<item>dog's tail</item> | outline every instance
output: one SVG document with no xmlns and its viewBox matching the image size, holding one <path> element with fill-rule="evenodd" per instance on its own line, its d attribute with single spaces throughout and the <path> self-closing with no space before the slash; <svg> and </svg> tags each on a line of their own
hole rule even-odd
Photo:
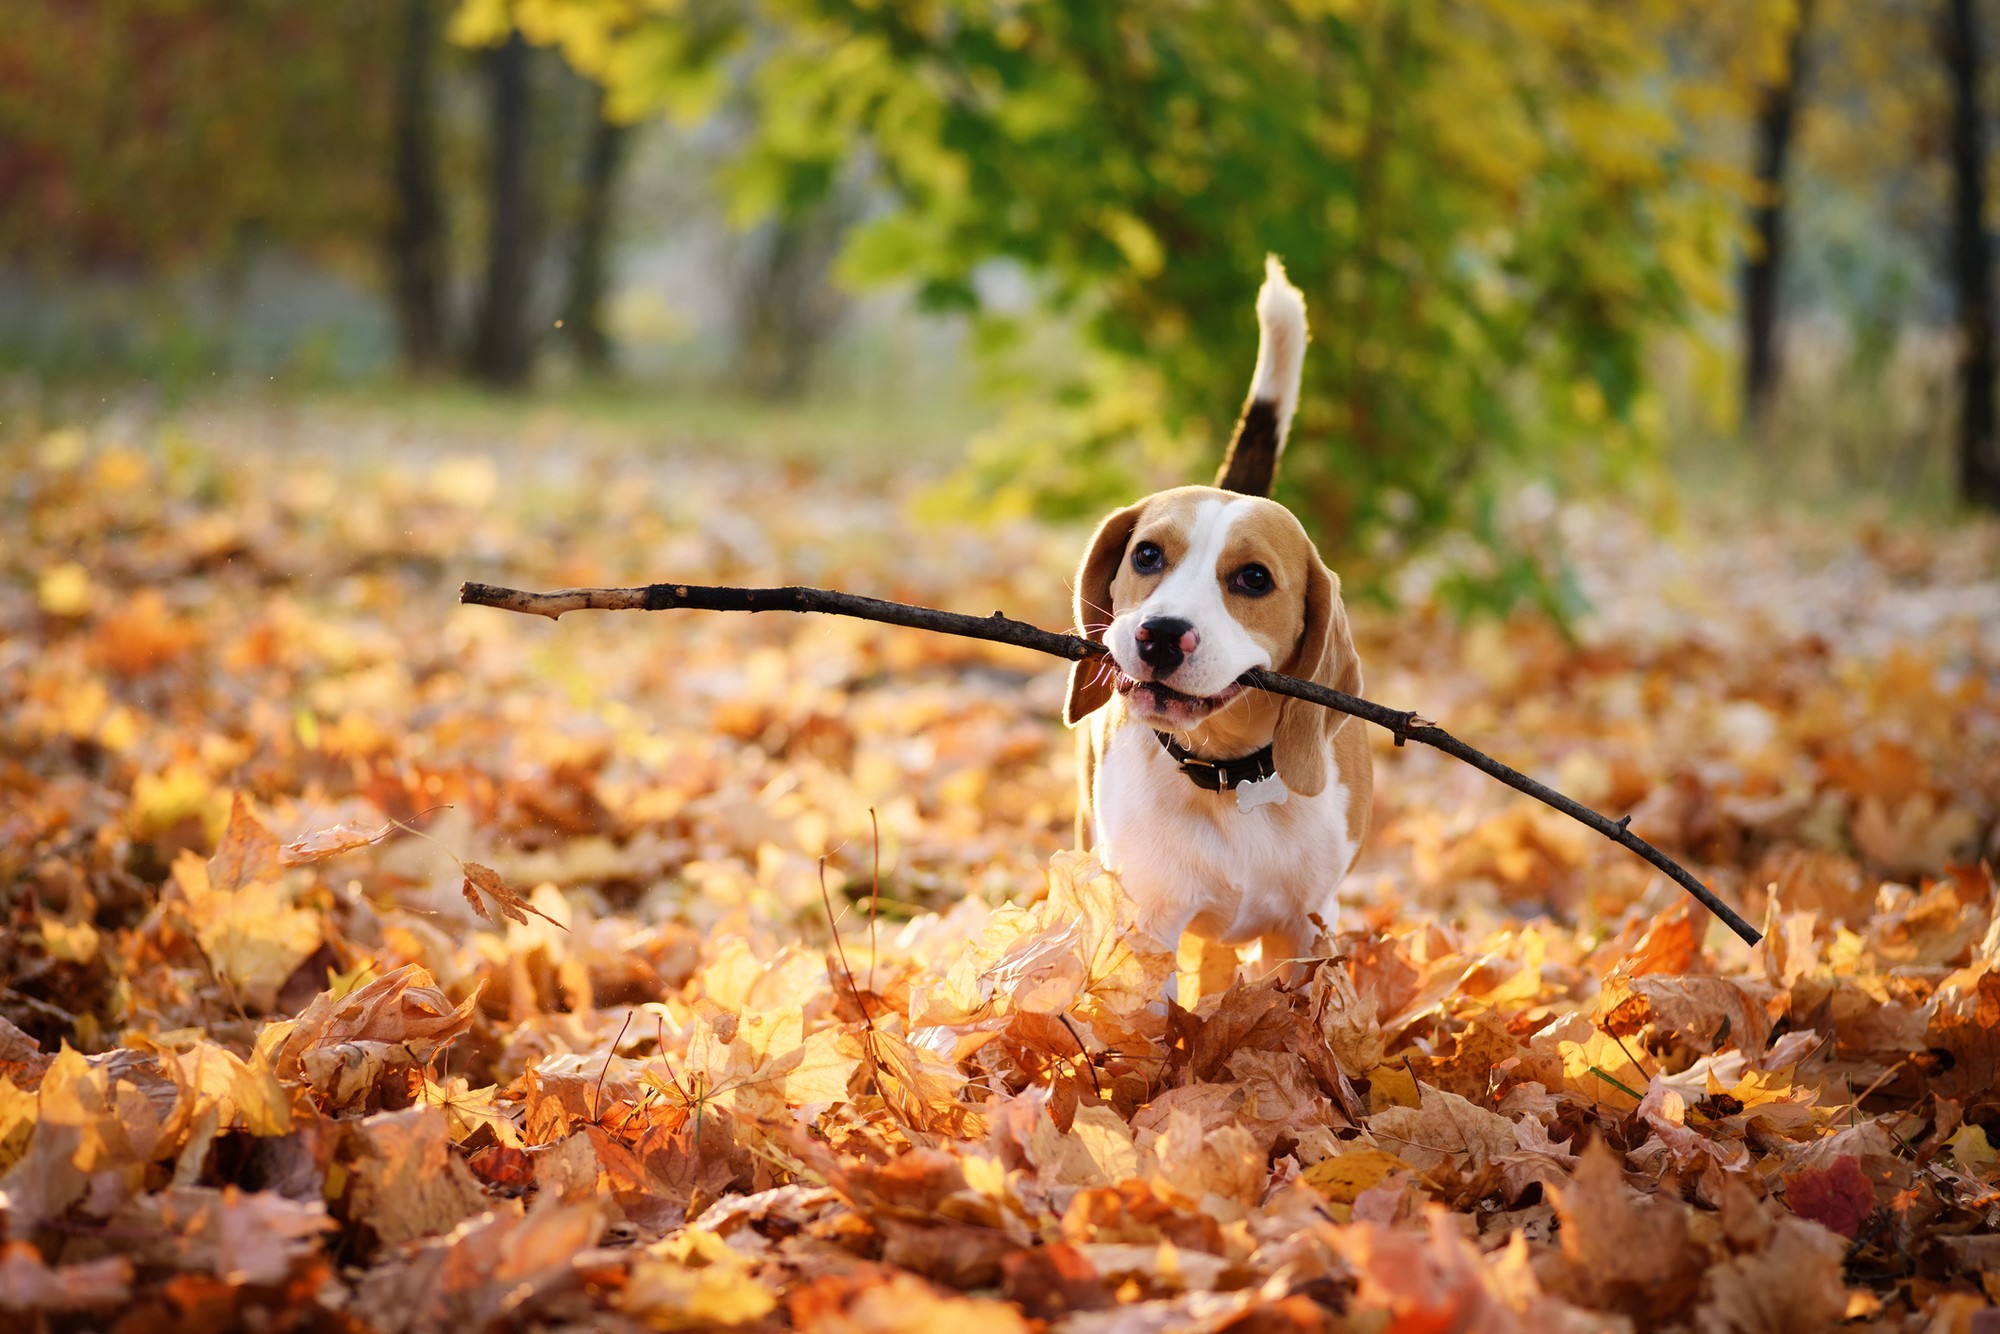
<svg viewBox="0 0 2000 1334">
<path fill-rule="evenodd" d="M 1267 256 L 1265 279 L 1256 301 L 1260 333 L 1258 355 L 1251 388 L 1215 483 L 1217 487 L 1246 495 L 1269 496 L 1299 396 L 1303 358 L 1308 337 L 1304 296 L 1288 279 L 1278 257 Z"/>
</svg>

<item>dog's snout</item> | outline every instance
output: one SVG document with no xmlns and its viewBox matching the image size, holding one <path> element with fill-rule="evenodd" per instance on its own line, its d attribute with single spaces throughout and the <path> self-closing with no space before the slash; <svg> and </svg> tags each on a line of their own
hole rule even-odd
<svg viewBox="0 0 2000 1334">
<path fill-rule="evenodd" d="M 1176 618 L 1153 618 L 1142 623 L 1135 632 L 1138 653 L 1142 661 L 1153 670 L 1156 678 L 1171 675 L 1199 642 L 1199 634 L 1189 622 Z"/>
</svg>

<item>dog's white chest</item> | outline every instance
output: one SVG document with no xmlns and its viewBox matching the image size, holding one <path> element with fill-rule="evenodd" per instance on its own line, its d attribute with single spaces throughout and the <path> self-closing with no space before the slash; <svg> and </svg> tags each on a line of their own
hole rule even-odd
<svg viewBox="0 0 2000 1334">
<path fill-rule="evenodd" d="M 1093 811 L 1100 856 L 1119 874 L 1147 929 L 1164 943 L 1173 944 L 1188 927 L 1229 944 L 1246 943 L 1269 931 L 1297 928 L 1315 911 L 1331 922 L 1333 895 L 1356 853 L 1348 832 L 1348 793 L 1337 774 L 1321 793 L 1305 798 L 1275 785 L 1242 802 L 1244 790 L 1213 792 L 1195 786 L 1159 745 L 1149 729 L 1137 725 L 1118 728 L 1106 739 L 1094 782 Z"/>
</svg>

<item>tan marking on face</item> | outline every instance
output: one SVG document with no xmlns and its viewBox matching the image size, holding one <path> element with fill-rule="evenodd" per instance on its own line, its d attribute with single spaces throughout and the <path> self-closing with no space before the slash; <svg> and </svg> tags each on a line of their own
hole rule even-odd
<svg viewBox="0 0 2000 1334">
<path fill-rule="evenodd" d="M 1308 563 L 1318 558 L 1299 521 L 1282 505 L 1259 498 L 1249 498 L 1252 508 L 1235 519 L 1213 573 L 1230 614 L 1269 651 L 1274 666 L 1289 661 L 1303 625 L 1303 599 Z M 1132 567 L 1131 552 L 1148 540 L 1162 547 L 1168 572 L 1177 568 L 1188 554 L 1196 512 L 1204 500 L 1243 503 L 1246 498 L 1207 487 L 1179 487 L 1146 499 L 1111 587 L 1113 616 L 1123 614 L 1145 601 L 1166 574 L 1143 574 Z M 1228 578 L 1249 563 L 1263 564 L 1273 575 L 1274 590 L 1260 598 L 1229 591 Z"/>
<path fill-rule="evenodd" d="M 1141 542 L 1149 541 L 1159 544 L 1165 556 L 1167 569 L 1177 568 L 1187 554 L 1196 510 L 1202 500 L 1210 496 L 1209 488 L 1187 487 L 1161 492 L 1145 501 L 1111 588 L 1113 599 L 1110 611 L 1115 615 L 1122 614 L 1142 603 L 1164 577 L 1164 573 L 1142 574 L 1133 568 L 1131 555 Z"/>
<path fill-rule="evenodd" d="M 1304 624 L 1304 596 L 1310 563 L 1317 563 L 1317 555 L 1298 520 L 1287 510 L 1273 502 L 1264 502 L 1236 520 L 1215 570 L 1231 614 L 1268 654 L 1274 670 L 1289 673 Z M 1253 563 L 1266 567 L 1271 577 L 1271 590 L 1259 598 L 1230 590 L 1228 581 L 1238 571 Z"/>
<path fill-rule="evenodd" d="M 1216 654 L 1240 664 L 1224 674 L 1228 679 L 1247 666 L 1264 666 L 1293 675 L 1313 676 L 1319 661 L 1302 662 L 1312 585 L 1325 579 L 1315 548 L 1292 513 L 1275 502 L 1202 487 L 1185 487 L 1157 493 L 1125 512 L 1129 525 L 1114 564 L 1092 577 L 1091 566 L 1102 546 L 1094 546 L 1078 579 L 1079 589 L 1094 583 L 1098 591 L 1078 606 L 1080 622 L 1091 615 L 1131 625 L 1147 602 L 1163 596 L 1160 613 L 1188 616 L 1204 640 L 1191 659 L 1202 679 L 1216 683 Z M 1241 693 L 1194 725 L 1181 727 L 1191 745 L 1219 749 L 1220 753 L 1246 753 L 1270 741 L 1283 708 L 1280 698 L 1253 691 Z M 1231 588 L 1231 578 L 1253 562 L 1270 573 L 1270 591 L 1258 596 Z M 1147 541 L 1161 547 L 1164 569 L 1147 574 L 1133 567 L 1133 555 Z M 1198 594 L 1189 580 L 1206 586 Z M 1196 688 L 1215 691 L 1217 683 Z M 1206 653 L 1208 667 L 1196 660 Z"/>
</svg>

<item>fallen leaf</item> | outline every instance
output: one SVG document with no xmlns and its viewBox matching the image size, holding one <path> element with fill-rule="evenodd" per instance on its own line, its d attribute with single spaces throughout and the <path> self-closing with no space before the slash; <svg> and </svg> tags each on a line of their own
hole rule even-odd
<svg viewBox="0 0 2000 1334">
<path fill-rule="evenodd" d="M 462 864 L 464 874 L 462 892 L 475 913 L 484 920 L 493 921 L 481 896 L 490 897 L 503 916 L 526 925 L 530 913 L 567 932 L 569 928 L 534 906 L 507 886 L 496 871 L 481 864 L 468 862 Z"/>
<path fill-rule="evenodd" d="M 1111 1290 L 1093 1265 L 1075 1246 L 1060 1241 L 1014 1252 L 1003 1259 L 1003 1291 L 1028 1317 L 1049 1320 L 1077 1310 L 1097 1310 L 1112 1305 Z"/>
<path fill-rule="evenodd" d="M 524 1214 L 497 1211 L 473 1216 L 443 1235 L 410 1245 L 367 1272 L 358 1287 L 354 1310 L 370 1327 L 398 1334 L 448 1334 L 520 1323 L 543 1300 L 579 1286 L 577 1263 L 599 1239 L 604 1229 L 603 1213 L 596 1201 L 560 1202 L 544 1198 Z"/>
<path fill-rule="evenodd" d="M 1848 1239 L 1853 1240 L 1875 1208 L 1876 1200 L 1873 1186 L 1861 1172 L 1858 1159 L 1851 1154 L 1835 1158 L 1829 1168 L 1808 1168 L 1785 1178 L 1786 1200 L 1799 1217 L 1818 1223 Z"/>
<path fill-rule="evenodd" d="M 1808 1334 L 1837 1326 L 1847 1314 L 1848 1298 L 1841 1267 L 1846 1247 L 1833 1232 L 1796 1220 L 1781 1220 L 1763 1248 L 1716 1265 L 1703 1277 L 1703 1300 L 1694 1313 L 1694 1326 L 1705 1334 Z"/>
<path fill-rule="evenodd" d="M 379 843 L 399 826 L 393 821 L 372 828 L 352 823 L 341 823 L 309 831 L 283 845 L 278 854 L 280 862 L 287 867 L 312 864 L 359 848 Z"/>
<path fill-rule="evenodd" d="M 1362 1077 L 1382 1063 L 1384 1043 L 1373 996 L 1363 998 L 1347 968 L 1336 962 L 1318 968 L 1312 983 L 1312 1005 L 1319 1018 L 1320 1027 L 1340 1071 L 1352 1079 Z"/>
<path fill-rule="evenodd" d="M 1992 1181 L 2000 1178 L 2000 1154 L 1996 1152 L 1982 1126 L 1967 1124 L 1954 1133 L 1949 1140 L 1953 1161 L 1959 1171 L 1981 1180 Z"/>
<path fill-rule="evenodd" d="M 333 991 L 321 992 L 296 1019 L 269 1026 L 260 1041 L 260 1050 L 269 1052 L 273 1071 L 281 1079 L 308 1079 L 318 1093 L 343 1106 L 370 1092 L 384 1071 L 422 1066 L 440 1047 L 465 1033 L 471 1025 L 478 998 L 476 993 L 454 1007 L 425 969 L 411 963 L 337 998 Z"/>
<path fill-rule="evenodd" d="M 1626 1185 L 1619 1157 L 1596 1138 L 1581 1151 L 1572 1184 L 1555 1189 L 1563 1264 L 1561 1294 L 1579 1305 L 1622 1312 L 1636 1319 L 1663 1320 L 1687 1308 L 1697 1296 L 1704 1265 L 1699 1254 L 1691 1245 L 1686 1221 L 1679 1203 L 1659 1196 L 1643 1197 Z"/>
<path fill-rule="evenodd" d="M 563 458 L 517 435 L 426 421 L 427 449 L 325 448 L 326 415 L 210 406 L 164 436 L 112 399 L 103 429 L 0 423 L 0 891 L 10 929 L 0 1001 L 0 1297 L 25 1328 L 475 1330 L 626 1327 L 1132 1334 L 1832 1328 L 1963 1329 L 2000 1293 L 1992 1231 L 2000 909 L 1980 841 L 2000 804 L 1993 655 L 1993 534 L 1976 526 L 1802 525 L 1767 505 L 1751 538 L 1699 504 L 1672 541 L 1621 510 L 1571 496 L 1559 526 L 1595 610 L 1575 642 L 1538 615 L 1457 620 L 1411 565 L 1403 612 L 1349 606 L 1370 671 L 1406 703 L 1446 700 L 1465 736 L 1637 827 L 1769 930 L 1752 950 L 1628 853 L 1423 748 L 1380 744 L 1368 836 L 1322 960 L 1297 983 L 1241 978 L 1235 949 L 1189 935 L 1170 953 L 1145 937 L 1119 877 L 1071 842 L 1074 776 L 1055 667 L 1024 651 L 828 618 L 530 619 L 439 604 L 439 570 L 533 568 L 553 586 L 667 576 L 757 582 L 774 569 L 925 605 L 994 606 L 1054 625 L 1067 613 L 1059 562 L 1078 535 L 1031 518 L 939 531 L 911 517 L 924 467 L 855 473 L 836 451 L 798 468 L 689 444 L 664 465 L 559 414 L 530 414 Z M 336 423 L 341 440 L 401 439 L 368 415 Z M 391 837 L 417 811 L 437 813 L 431 839 Z M 505 850 L 461 873 L 441 848 Z"/>
<path fill-rule="evenodd" d="M 1390 1106 L 1368 1117 L 1368 1132 L 1388 1144 L 1395 1153 L 1423 1169 L 1463 1158 L 1463 1166 L 1478 1168 L 1512 1152 L 1517 1148 L 1514 1126 L 1504 1118 L 1457 1095 L 1419 1083 L 1421 1107 Z"/>
<path fill-rule="evenodd" d="M 441 1235 L 484 1206 L 484 1195 L 460 1159 L 451 1152 L 446 1113 L 435 1107 L 422 1106 L 370 1116 L 357 1126 L 361 1154 L 353 1166 L 348 1215 L 371 1228 L 381 1245 L 391 1247 L 420 1238 Z"/>
<path fill-rule="evenodd" d="M 128 1259 L 116 1256 L 69 1266 L 48 1267 L 34 1246 L 24 1241 L 7 1241 L 0 1250 L 0 1308 L 12 1311 L 63 1312 L 100 1309 L 121 1305 L 129 1299 L 134 1267 Z"/>
<path fill-rule="evenodd" d="M 1395 1155 L 1379 1149 L 1359 1148 L 1326 1158 L 1306 1169 L 1301 1179 L 1332 1201 L 1351 1205 L 1361 1192 L 1379 1184 L 1394 1172 L 1411 1170 L 1411 1164 Z"/>
<path fill-rule="evenodd" d="M 178 1184 L 164 1193 L 136 1199 L 117 1215 L 113 1224 L 128 1236 L 152 1238 L 138 1243 L 139 1250 L 155 1263 L 205 1271 L 232 1285 L 271 1285 L 284 1279 L 298 1260 L 317 1253 L 322 1235 L 336 1227 L 321 1200 L 297 1201 L 269 1191 L 245 1192 L 229 1186 L 220 1190 Z"/>
</svg>

